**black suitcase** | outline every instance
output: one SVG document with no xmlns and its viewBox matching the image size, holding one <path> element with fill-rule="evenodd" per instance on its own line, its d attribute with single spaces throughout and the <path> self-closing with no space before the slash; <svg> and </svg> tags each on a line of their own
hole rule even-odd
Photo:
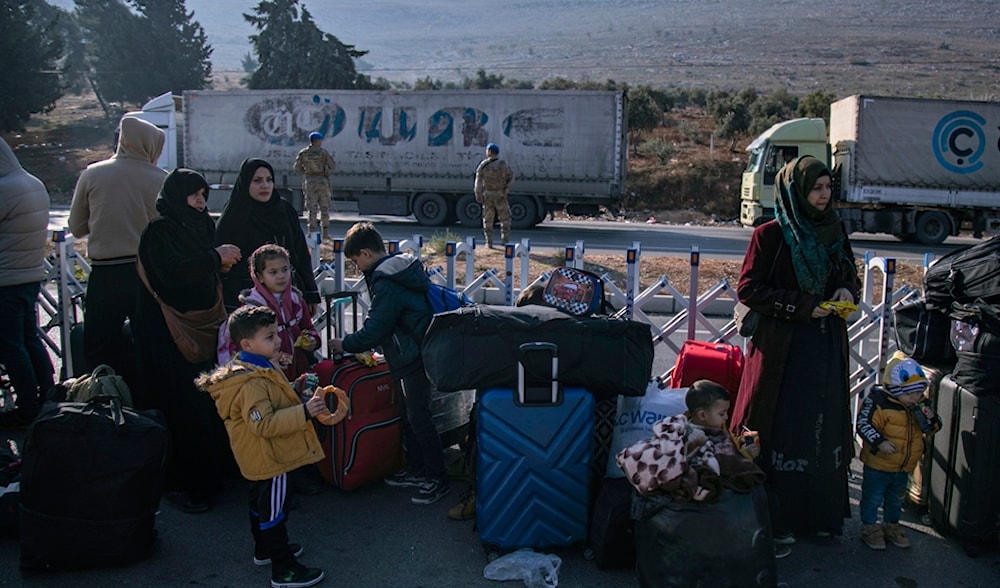
<svg viewBox="0 0 1000 588">
<path fill-rule="evenodd" d="M 995 539 L 1000 523 L 1000 451 L 1000 398 L 991 396 L 978 397 L 958 385 L 950 375 L 943 378 L 938 389 L 937 410 L 942 422 L 942 429 L 933 437 L 930 482 L 929 508 L 932 520 L 961 540 L 968 555 L 976 555 L 982 542 Z"/>
<path fill-rule="evenodd" d="M 635 525 L 631 515 L 632 502 L 635 491 L 626 478 L 602 478 L 592 514 L 590 528 L 590 545 L 593 551 L 595 564 L 600 569 L 628 568 L 634 566 L 636 560 Z"/>
<path fill-rule="evenodd" d="M 24 445 L 21 486 L 21 568 L 25 570 L 76 569 L 123 564 L 143 559 L 152 553 L 156 534 L 153 526 L 163 489 L 164 469 L 169 447 L 169 435 L 157 410 L 138 412 L 121 406 L 117 399 L 98 397 L 88 403 L 47 403 L 28 431 Z"/>
<path fill-rule="evenodd" d="M 953 302 L 968 303 L 979 300 L 991 304 L 1000 303 L 1000 238 L 993 237 L 976 244 L 956 249 L 944 255 L 928 268 L 923 278 L 925 296 L 929 304 L 934 307 L 948 310 Z"/>
</svg>

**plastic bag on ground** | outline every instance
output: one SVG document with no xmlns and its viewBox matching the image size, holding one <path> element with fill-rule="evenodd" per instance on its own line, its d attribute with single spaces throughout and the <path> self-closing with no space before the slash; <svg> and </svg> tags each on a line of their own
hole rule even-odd
<svg viewBox="0 0 1000 588">
<path fill-rule="evenodd" d="M 562 561 L 558 556 L 534 552 L 529 549 L 523 549 L 500 557 L 486 565 L 484 569 L 484 575 L 485 579 L 502 581 L 513 580 L 523 580 L 527 588 L 556 588 L 558 584 L 558 571 Z"/>
</svg>

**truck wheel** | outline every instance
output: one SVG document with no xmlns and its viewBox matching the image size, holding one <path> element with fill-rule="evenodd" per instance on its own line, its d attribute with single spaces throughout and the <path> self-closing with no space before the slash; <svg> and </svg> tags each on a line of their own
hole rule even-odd
<svg viewBox="0 0 1000 588">
<path fill-rule="evenodd" d="M 480 205 L 473 194 L 468 194 L 460 198 L 456 205 L 456 216 L 459 223 L 464 227 L 477 227 L 482 225 L 482 209 Z"/>
<path fill-rule="evenodd" d="M 517 195 L 511 196 L 509 200 L 511 213 L 511 223 L 512 229 L 521 230 L 529 229 L 536 224 L 537 207 L 533 199 L 529 197 Z"/>
<path fill-rule="evenodd" d="M 951 222 L 949 217 L 945 213 L 938 211 L 924 211 L 918 216 L 916 224 L 916 239 L 921 243 L 927 245 L 936 245 L 941 243 L 951 234 Z"/>
<path fill-rule="evenodd" d="M 448 203 L 444 197 L 440 194 L 434 193 L 422 193 L 415 198 L 413 205 L 413 213 L 420 224 L 430 226 L 440 226 L 446 223 L 448 216 Z"/>
</svg>

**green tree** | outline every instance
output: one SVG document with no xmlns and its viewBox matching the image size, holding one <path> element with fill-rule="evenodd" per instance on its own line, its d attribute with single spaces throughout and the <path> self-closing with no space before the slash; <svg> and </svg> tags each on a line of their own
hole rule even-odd
<svg viewBox="0 0 1000 588">
<path fill-rule="evenodd" d="M 829 124 L 830 104 L 836 100 L 835 94 L 817 90 L 802 98 L 799 102 L 796 113 L 800 117 L 807 117 L 822 118 Z"/>
<path fill-rule="evenodd" d="M 79 93 L 87 86 L 87 69 L 83 34 L 72 14 L 63 8 L 51 5 L 44 1 L 34 0 L 38 10 L 38 15 L 42 22 L 53 22 L 55 31 L 63 40 L 64 54 L 60 61 L 62 73 L 62 78 L 66 92 Z"/>
<path fill-rule="evenodd" d="M 300 88 L 315 89 L 338 89 L 367 88 L 372 85 L 368 78 L 357 73 L 354 60 L 368 53 L 349 45 L 345 45 L 334 36 L 319 29 L 304 6 L 300 8 L 298 0 L 264 0 L 253 8 L 253 14 L 243 14 L 244 18 L 259 31 L 250 37 L 259 67 L 248 77 L 247 86 L 252 89 Z"/>
<path fill-rule="evenodd" d="M 499 89 L 504 87 L 503 75 L 491 74 L 487 74 L 484 69 L 479 69 L 476 73 L 476 78 L 466 78 L 463 83 L 464 89 Z"/>
<path fill-rule="evenodd" d="M 56 21 L 47 21 L 39 17 L 37 0 L 5 0 L 0 11 L 0 89 L 0 129 L 7 131 L 23 129 L 25 123 L 32 114 L 50 111 L 63 92 L 60 64 L 64 49 L 63 39 L 56 30 Z"/>
<path fill-rule="evenodd" d="M 414 83 L 413 88 L 415 90 L 441 90 L 443 85 L 441 80 L 432 80 L 429 75 L 424 78 L 420 78 Z"/>
<path fill-rule="evenodd" d="M 766 95 L 760 95 L 750 106 L 750 110 L 752 119 L 747 132 L 753 136 L 758 135 L 777 123 L 792 118 L 795 114 L 798 104 L 798 99 L 782 88 Z"/>
<path fill-rule="evenodd" d="M 254 58 L 252 54 L 248 51 L 241 59 L 241 65 L 244 71 L 248 74 L 252 74 L 259 66 L 258 62 Z"/>
<path fill-rule="evenodd" d="M 144 40 L 148 37 L 139 16 L 119 0 L 76 0 L 76 13 L 78 22 L 86 37 L 86 51 L 91 83 L 99 100 L 107 106 L 107 101 L 115 101 L 139 103 L 153 95 L 137 83 L 154 65 L 145 61 Z"/>
<path fill-rule="evenodd" d="M 202 89 L 210 85 L 212 74 L 211 55 L 213 51 L 203 27 L 193 19 L 193 12 L 188 12 L 184 0 L 128 0 L 142 16 L 143 24 L 149 35 L 143 49 L 155 66 L 149 69 L 141 82 L 151 97 L 168 91 L 178 95 L 184 90 Z"/>
<path fill-rule="evenodd" d="M 645 86 L 628 90 L 628 118 L 630 130 L 637 131 L 649 131 L 661 125 L 663 120 L 663 111 Z"/>
<path fill-rule="evenodd" d="M 577 82 L 560 76 L 547 79 L 538 84 L 538 90 L 574 90 L 579 88 Z"/>
<path fill-rule="evenodd" d="M 202 89 L 211 82 L 211 50 L 202 27 L 185 8 L 185 0 L 96 0 L 76 0 L 78 22 L 86 33 L 88 62 L 94 87 L 100 100 L 139 103 L 167 91 L 178 93 L 187 89 Z"/>
<path fill-rule="evenodd" d="M 752 118 L 750 111 L 750 106 L 757 97 L 757 93 L 750 88 L 735 95 L 728 91 L 712 91 L 707 98 L 708 110 L 716 125 L 716 135 L 722 138 L 731 138 L 730 150 L 734 149 L 737 138 L 742 134 L 746 133 L 750 125 Z"/>
</svg>

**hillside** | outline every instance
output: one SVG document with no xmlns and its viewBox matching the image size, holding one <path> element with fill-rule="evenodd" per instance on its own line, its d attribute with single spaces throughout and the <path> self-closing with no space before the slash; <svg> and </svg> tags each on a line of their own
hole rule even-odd
<svg viewBox="0 0 1000 588">
<path fill-rule="evenodd" d="M 512 79 L 540 81 L 560 77 L 573 80 L 607 80 L 667 88 L 786 90 L 799 97 L 819 89 L 839 97 L 857 93 L 995 100 L 1000 58 L 1000 3 L 981 0 L 883 2 L 866 0 L 845 0 L 833 6 L 798 0 L 754 4 L 739 0 L 520 0 L 509 2 L 428 0 L 415 4 L 407 0 L 339 0 L 334 9 L 316 0 L 302 0 L 319 27 L 368 53 L 358 65 L 367 74 L 401 84 L 424 78 L 458 82 L 480 69 Z M 701 110 L 670 111 L 661 128 L 632 140 L 626 208 L 634 218 L 669 216 L 683 221 L 689 216 L 730 220 L 738 215 L 738 183 L 748 136 L 736 142 L 733 153 L 727 144 L 712 146 L 713 122 Z M 106 121 L 93 96 L 65 96 L 53 111 L 30 121 L 25 132 L 4 135 L 26 167 L 44 179 L 56 202 L 68 202 L 77 173 L 88 163 L 106 157 L 113 148 L 113 121 Z M 254 31 L 242 17 L 256 3 L 249 0 L 186 0 L 186 5 L 203 26 L 212 45 L 216 88 L 237 86 L 241 59 L 250 49 L 247 36 Z M 638 149 L 641 141 L 659 141 L 662 147 L 651 152 Z M 48 0 L 53 4 L 72 10 L 73 0 Z"/>
<path fill-rule="evenodd" d="M 991 0 L 844 0 L 834 3 L 793 0 L 750 2 L 743 0 L 516 0 L 500 3 L 483 0 L 339 0 L 335 2 L 301 0 L 319 27 L 367 53 L 359 67 L 374 78 L 411 82 L 424 77 L 457 82 L 481 69 L 506 77 L 537 82 L 556 77 L 695 88 L 785 88 L 801 96 L 819 88 L 842 97 L 857 93 L 981 99 L 997 98 L 996 80 L 1000 65 L 1000 4 Z M 186 5 L 203 26 L 214 49 L 213 68 L 220 78 L 239 79 L 242 59 L 250 50 L 248 37 L 254 30 L 241 16 L 258 3 L 254 0 L 186 0 Z M 52 4 L 71 9 L 73 0 L 48 0 Z"/>
</svg>

